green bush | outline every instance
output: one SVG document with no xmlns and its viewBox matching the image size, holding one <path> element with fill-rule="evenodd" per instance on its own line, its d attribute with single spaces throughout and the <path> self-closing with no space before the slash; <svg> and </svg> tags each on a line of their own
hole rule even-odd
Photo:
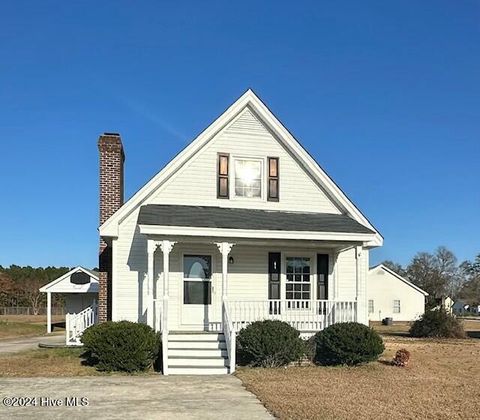
<svg viewBox="0 0 480 420">
<path fill-rule="evenodd" d="M 262 321 L 256 321 L 240 331 L 237 338 L 239 357 L 239 363 L 253 366 L 268 367 L 276 367 L 283 366 L 298 360 L 303 356 L 305 348 L 303 340 L 301 339 L 297 330 L 286 323 L 278 320 L 266 320 Z"/>
<path fill-rule="evenodd" d="M 326 365 L 354 365 L 371 361 L 376 360 L 384 350 L 383 341 L 377 332 L 365 325 L 353 322 L 342 323 L 334 324 L 321 331 L 316 334 L 314 339 L 316 344 L 315 356 L 314 361 L 319 364 Z"/>
<path fill-rule="evenodd" d="M 82 336 L 82 340 L 90 363 L 96 366 L 97 370 L 104 371 L 120 371 L 129 372 L 144 371 L 150 368 L 155 362 L 160 351 L 160 344 L 159 335 L 148 325 L 126 321 L 114 322 L 109 321 L 104 323 L 94 325 L 85 330 Z"/>
<path fill-rule="evenodd" d="M 462 323 L 455 317 L 449 314 L 441 308 L 440 310 L 431 310 L 426 312 L 418 320 L 413 323 L 410 329 L 410 335 L 414 337 L 464 338 L 465 334 Z"/>
</svg>

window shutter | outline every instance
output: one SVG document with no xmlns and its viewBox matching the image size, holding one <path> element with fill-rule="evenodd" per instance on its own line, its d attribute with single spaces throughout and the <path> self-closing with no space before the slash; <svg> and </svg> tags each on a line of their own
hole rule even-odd
<svg viewBox="0 0 480 420">
<path fill-rule="evenodd" d="M 280 299 L 281 295 L 281 291 L 280 289 L 281 285 L 280 281 L 281 259 L 281 253 L 277 252 L 270 252 L 268 255 L 268 299 L 273 301 L 269 303 L 269 313 L 275 315 L 279 315 L 281 311 L 279 302 L 274 302 Z"/>
<path fill-rule="evenodd" d="M 268 193 L 267 195 L 268 201 L 279 201 L 279 157 L 268 157 Z"/>
<path fill-rule="evenodd" d="M 329 254 L 317 254 L 317 300 L 328 300 L 328 285 L 329 263 Z"/>
<path fill-rule="evenodd" d="M 217 198 L 222 198 L 229 199 L 229 154 L 218 154 L 217 177 Z"/>
</svg>

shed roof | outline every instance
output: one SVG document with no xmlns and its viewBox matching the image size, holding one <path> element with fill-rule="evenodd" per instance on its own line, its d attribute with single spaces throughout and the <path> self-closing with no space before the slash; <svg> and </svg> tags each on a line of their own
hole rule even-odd
<svg viewBox="0 0 480 420">
<path fill-rule="evenodd" d="M 150 204 L 141 207 L 138 219 L 138 225 L 149 225 L 237 229 L 284 231 L 328 232 L 373 234 L 375 232 L 346 215 L 338 214 L 278 211 L 251 209 L 214 207 L 206 206 L 164 205 Z"/>
</svg>

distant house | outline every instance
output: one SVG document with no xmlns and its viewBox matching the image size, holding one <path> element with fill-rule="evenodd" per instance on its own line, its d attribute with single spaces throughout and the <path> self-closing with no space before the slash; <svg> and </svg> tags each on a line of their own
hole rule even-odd
<svg viewBox="0 0 480 420">
<path fill-rule="evenodd" d="M 436 297 L 435 300 L 435 305 L 437 305 L 431 309 L 436 310 L 443 308 L 447 313 L 452 314 L 453 312 L 454 301 L 448 296 L 442 296 L 440 297 Z"/>
<path fill-rule="evenodd" d="M 425 312 L 425 298 L 429 294 L 413 284 L 384 265 L 380 264 L 370 269 L 367 279 L 368 315 L 370 321 L 379 321 L 390 316 L 395 321 L 411 321 L 416 319 Z"/>
<path fill-rule="evenodd" d="M 480 305 L 471 305 L 462 300 L 458 300 L 453 304 L 452 309 L 453 313 L 457 315 L 476 315 L 480 313 Z"/>
</svg>

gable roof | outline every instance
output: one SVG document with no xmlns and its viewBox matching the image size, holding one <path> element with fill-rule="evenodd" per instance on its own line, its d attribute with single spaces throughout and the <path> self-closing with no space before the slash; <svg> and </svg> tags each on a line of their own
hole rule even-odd
<svg viewBox="0 0 480 420">
<path fill-rule="evenodd" d="M 403 277 L 398 274 L 384 265 L 383 264 L 379 264 L 369 269 L 369 272 L 372 272 L 381 269 L 392 275 L 417 291 L 421 293 L 425 296 L 428 296 L 429 294 Z"/>
<path fill-rule="evenodd" d="M 41 292 L 55 292 L 55 286 L 57 286 L 73 274 L 80 271 L 85 273 L 89 275 L 96 285 L 97 286 L 85 288 L 74 288 L 72 284 L 72 292 L 80 293 L 83 292 L 91 292 L 95 293 L 98 292 L 98 287 L 99 273 L 93 270 L 88 269 L 80 266 L 78 266 L 58 278 L 43 286 L 38 290 Z M 66 291 L 62 289 L 62 292 L 66 292 Z"/>
<path fill-rule="evenodd" d="M 140 206 L 164 183 L 169 179 L 228 124 L 248 106 L 262 122 L 274 133 L 277 138 L 299 161 L 315 180 L 318 184 L 322 186 L 332 200 L 348 215 L 361 224 L 372 230 L 375 234 L 374 240 L 369 242 L 369 246 L 381 246 L 383 242 L 382 236 L 339 187 L 326 173 L 314 159 L 301 145 L 250 88 L 218 118 L 209 126 L 136 193 L 119 209 L 99 227 L 100 235 L 104 237 L 118 237 L 118 226 L 129 214 Z"/>
</svg>

